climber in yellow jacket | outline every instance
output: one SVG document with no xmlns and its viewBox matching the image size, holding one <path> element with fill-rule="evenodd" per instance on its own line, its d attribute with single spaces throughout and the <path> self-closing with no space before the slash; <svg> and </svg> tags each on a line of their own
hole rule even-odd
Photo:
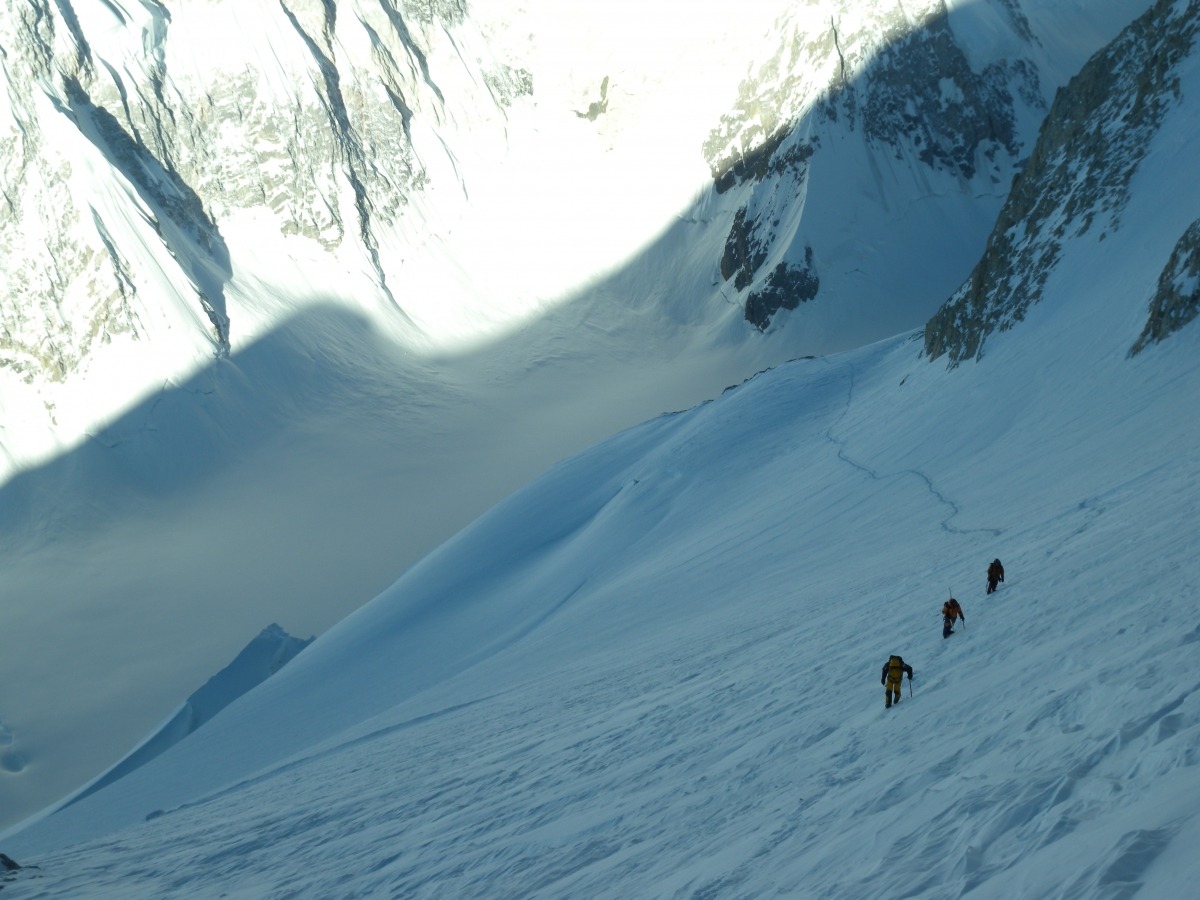
<svg viewBox="0 0 1200 900">
<path fill-rule="evenodd" d="M 885 687 L 885 708 L 889 708 L 895 703 L 899 704 L 901 697 L 901 687 L 903 675 L 907 673 L 909 680 L 913 678 L 913 668 L 905 663 L 900 655 L 891 655 L 888 661 L 884 664 L 881 674 L 881 682 Z"/>
</svg>

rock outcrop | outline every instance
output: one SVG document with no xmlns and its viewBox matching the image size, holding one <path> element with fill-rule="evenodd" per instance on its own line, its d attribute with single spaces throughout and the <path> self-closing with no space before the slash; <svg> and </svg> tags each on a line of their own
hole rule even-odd
<svg viewBox="0 0 1200 900">
<path fill-rule="evenodd" d="M 1191 224 L 1176 244 L 1167 263 L 1158 280 L 1157 288 L 1150 304 L 1147 322 L 1140 336 L 1131 349 L 1130 355 L 1136 355 L 1150 345 L 1164 340 L 1200 315 L 1200 218 Z"/>
<path fill-rule="evenodd" d="M 992 186 L 1006 179 L 1022 152 L 1018 110 L 1044 110 L 1037 68 L 1028 58 L 1000 55 L 985 64 L 973 63 L 956 38 L 946 6 L 939 1 L 920 4 L 877 4 L 865 11 L 841 3 L 834 18 L 816 22 L 806 11 L 782 23 L 779 50 L 744 81 L 737 104 L 714 128 L 704 148 L 716 193 L 736 195 L 739 201 L 719 272 L 744 299 L 746 319 L 763 331 L 780 309 L 792 309 L 819 296 L 815 246 L 823 223 L 805 219 L 803 212 L 811 170 L 840 152 L 845 134 L 864 144 L 872 166 L 881 167 L 888 158 L 956 177 L 964 187 L 975 181 Z M 1002 18 L 1018 45 L 1034 41 L 1029 24 L 1014 4 L 1002 4 Z M 888 201 L 899 206 L 915 198 L 896 197 Z"/>
<path fill-rule="evenodd" d="M 1186 59 L 1200 30 L 1200 5 L 1160 0 L 1108 46 L 1096 54 L 1055 98 L 1028 164 L 1016 178 L 983 255 L 966 282 L 929 321 L 925 329 L 924 350 L 931 360 L 947 356 L 951 366 L 982 355 L 988 335 L 1014 327 L 1041 298 L 1044 283 L 1059 259 L 1063 241 L 1097 230 L 1101 232 L 1120 228 L 1121 212 L 1129 199 L 1129 185 L 1165 115 L 1177 99 L 1179 84 L 1176 68 Z"/>
</svg>

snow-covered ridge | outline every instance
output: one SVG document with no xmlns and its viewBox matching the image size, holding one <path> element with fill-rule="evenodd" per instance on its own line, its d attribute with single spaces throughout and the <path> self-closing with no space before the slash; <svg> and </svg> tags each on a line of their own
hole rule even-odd
<svg viewBox="0 0 1200 900">
<path fill-rule="evenodd" d="M 262 631 L 227 665 L 191 694 L 173 714 L 118 763 L 63 802 L 62 807 L 78 802 L 124 777 L 193 734 L 231 703 L 279 671 L 314 640 L 294 638 L 275 623 Z"/>
</svg>

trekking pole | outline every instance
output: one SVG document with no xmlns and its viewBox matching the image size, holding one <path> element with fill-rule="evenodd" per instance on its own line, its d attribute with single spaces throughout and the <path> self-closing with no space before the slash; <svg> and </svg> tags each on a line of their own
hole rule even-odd
<svg viewBox="0 0 1200 900">
<path fill-rule="evenodd" d="M 908 679 L 908 683 L 910 691 L 910 700 L 912 697 L 912 680 L 911 675 Z"/>
</svg>

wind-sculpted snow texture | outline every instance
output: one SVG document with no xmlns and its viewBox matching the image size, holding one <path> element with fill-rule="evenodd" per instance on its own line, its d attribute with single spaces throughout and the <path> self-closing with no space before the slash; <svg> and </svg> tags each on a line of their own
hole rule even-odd
<svg viewBox="0 0 1200 900">
<path fill-rule="evenodd" d="M 1166 118 L 1178 110 L 1184 74 L 1195 72 L 1194 44 L 1200 28 L 1200 3 L 1162 0 L 1124 31 L 1118 40 L 1097 54 L 1057 96 L 1028 164 L 1017 178 L 988 242 L 987 250 L 966 283 L 930 321 L 926 329 L 926 352 L 935 359 L 946 353 L 952 365 L 981 356 L 988 334 L 1013 327 L 1026 317 L 1029 307 L 1039 301 L 1066 239 L 1098 228 L 1102 234 L 1121 227 L 1121 213 L 1130 198 L 1130 184 Z"/>
</svg>

